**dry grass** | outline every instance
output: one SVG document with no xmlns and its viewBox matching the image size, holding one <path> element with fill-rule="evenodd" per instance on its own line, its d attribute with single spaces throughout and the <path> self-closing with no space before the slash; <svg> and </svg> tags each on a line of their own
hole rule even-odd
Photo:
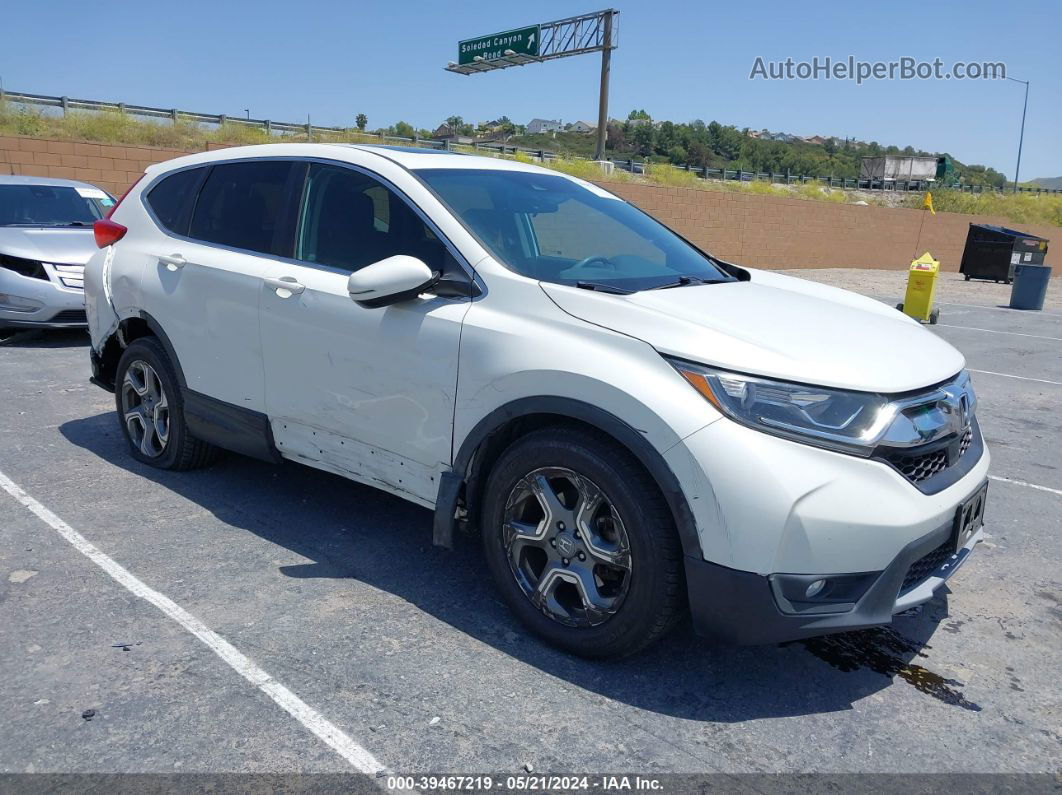
<svg viewBox="0 0 1062 795">
<path fill-rule="evenodd" d="M 1034 194 L 1030 193 L 1008 194 L 990 193 L 972 194 L 948 190 L 932 191 L 934 207 L 937 212 L 952 212 L 1003 217 L 1015 223 L 1026 224 L 1036 223 L 1062 226 L 1062 194 Z M 907 198 L 906 206 L 922 208 L 923 194 Z"/>
</svg>

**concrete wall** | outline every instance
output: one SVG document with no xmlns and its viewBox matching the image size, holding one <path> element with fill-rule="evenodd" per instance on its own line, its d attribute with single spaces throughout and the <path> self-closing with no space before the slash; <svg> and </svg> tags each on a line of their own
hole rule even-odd
<svg viewBox="0 0 1062 795">
<path fill-rule="evenodd" d="M 606 182 L 601 185 L 624 197 L 696 243 L 724 259 L 755 267 L 774 268 L 799 267 L 844 267 L 905 269 L 913 257 L 929 249 L 946 270 L 957 270 L 970 222 L 1014 226 L 1054 241 L 1047 264 L 1062 262 L 1062 227 L 1016 224 L 1002 218 L 944 213 L 933 216 L 919 210 L 850 205 L 738 193 Z M 120 196 L 148 165 L 189 153 L 181 150 L 154 147 L 115 145 L 14 136 L 0 138 L 0 173 L 62 177 L 87 181 Z"/>
<path fill-rule="evenodd" d="M 927 250 L 941 261 L 943 270 L 958 271 L 970 223 L 986 223 L 1018 228 L 1053 241 L 1047 256 L 1048 265 L 1062 264 L 1062 228 L 1048 225 L 1018 224 L 1003 218 L 938 212 L 935 216 L 921 209 L 899 209 L 831 203 L 792 198 L 603 182 L 604 186 L 653 215 L 690 240 L 726 260 L 755 267 L 790 268 L 851 267 L 861 268 L 906 269 L 913 258 Z"/>
<path fill-rule="evenodd" d="M 189 153 L 188 151 L 156 147 L 116 145 L 27 137 L 0 137 L 0 174 L 12 174 L 59 177 L 85 181 L 103 188 L 116 195 L 121 195 L 143 172 L 148 165 Z"/>
</svg>

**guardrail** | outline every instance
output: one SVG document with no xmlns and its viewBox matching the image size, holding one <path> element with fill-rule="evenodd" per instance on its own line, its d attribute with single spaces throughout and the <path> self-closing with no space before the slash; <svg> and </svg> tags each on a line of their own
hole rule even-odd
<svg viewBox="0 0 1062 795">
<path fill-rule="evenodd" d="M 478 141 L 468 144 L 416 137 L 408 138 L 364 131 L 356 128 L 314 125 L 310 123 L 283 122 L 222 114 L 210 114 L 137 105 L 5 91 L 0 90 L 0 103 L 5 101 L 24 106 L 58 109 L 65 115 L 71 111 L 116 112 L 152 119 L 168 119 L 174 123 L 183 122 L 219 127 L 228 124 L 264 129 L 267 135 L 304 134 L 310 139 L 332 134 L 355 135 L 389 144 L 408 145 L 437 149 L 492 153 L 506 155 L 522 154 L 545 163 L 563 156 L 545 149 L 533 149 L 491 141 Z M 947 185 L 921 180 L 871 180 L 829 176 L 794 175 L 787 173 L 754 172 L 686 164 L 672 167 L 707 179 L 734 180 L 741 182 L 764 181 L 780 184 L 804 184 L 817 181 L 831 188 L 857 190 L 915 192 L 936 189 L 948 189 L 971 193 L 1004 192 L 989 186 L 956 184 Z M 645 174 L 647 169 L 668 165 L 631 159 L 609 158 L 614 167 L 635 174 Z M 1039 194 L 1058 194 L 1062 189 L 1019 188 L 1020 192 Z"/>
</svg>

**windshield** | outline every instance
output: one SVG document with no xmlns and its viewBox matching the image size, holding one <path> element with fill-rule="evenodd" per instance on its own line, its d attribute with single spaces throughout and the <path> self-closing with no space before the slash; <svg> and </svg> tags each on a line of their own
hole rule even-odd
<svg viewBox="0 0 1062 795">
<path fill-rule="evenodd" d="M 593 185 L 560 176 L 515 171 L 462 169 L 420 169 L 415 172 L 502 264 L 523 275 L 544 281 L 621 292 L 692 283 L 730 281 L 734 279 L 708 258 L 645 213 Z"/>
<path fill-rule="evenodd" d="M 0 184 L 0 226 L 90 226 L 104 215 L 115 202 L 113 198 L 99 188 L 38 185 L 28 184 L 22 185 Z"/>
</svg>

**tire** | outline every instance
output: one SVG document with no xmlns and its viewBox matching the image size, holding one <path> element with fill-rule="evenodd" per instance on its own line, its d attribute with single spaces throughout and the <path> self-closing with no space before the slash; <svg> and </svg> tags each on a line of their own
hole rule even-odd
<svg viewBox="0 0 1062 795">
<path fill-rule="evenodd" d="M 681 546 L 671 513 L 655 483 L 627 451 L 607 437 L 584 429 L 546 428 L 521 437 L 502 453 L 489 475 L 481 508 L 481 527 L 488 566 L 505 601 L 527 627 L 553 645 L 587 658 L 613 658 L 633 654 L 665 635 L 686 612 L 686 595 Z M 545 486 L 558 502 L 539 496 Z M 595 513 L 587 509 L 597 497 L 602 498 Z M 554 505 L 554 513 L 546 513 L 545 504 Z"/>
<path fill-rule="evenodd" d="M 115 397 L 119 423 L 135 459 L 156 468 L 177 471 L 191 470 L 207 466 L 217 458 L 218 448 L 191 435 L 185 422 L 183 410 L 183 397 L 174 367 L 161 344 L 153 337 L 143 337 L 130 344 L 122 354 L 116 370 Z"/>
</svg>

